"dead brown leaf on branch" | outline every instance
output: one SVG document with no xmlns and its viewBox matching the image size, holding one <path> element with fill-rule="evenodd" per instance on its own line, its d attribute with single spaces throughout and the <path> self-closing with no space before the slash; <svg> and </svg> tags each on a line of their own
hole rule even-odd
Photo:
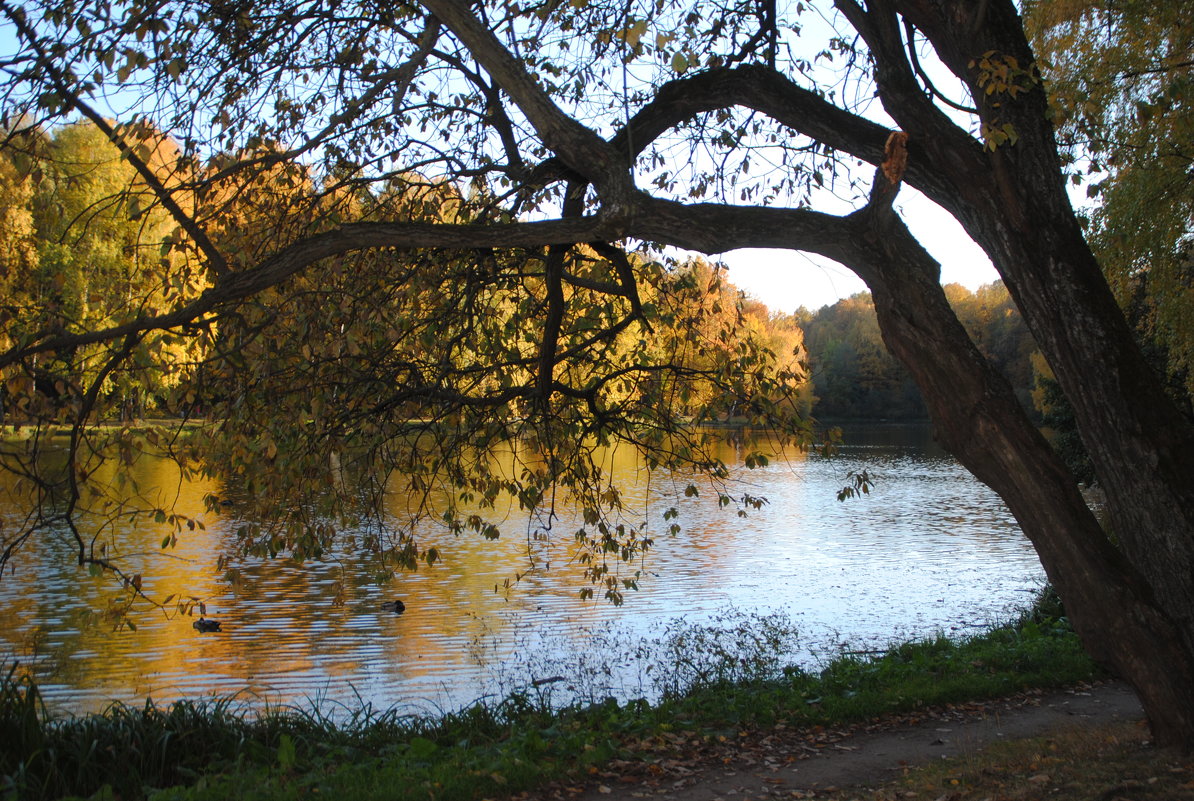
<svg viewBox="0 0 1194 801">
<path fill-rule="evenodd" d="M 881 167 L 885 176 L 892 185 L 898 184 L 902 179 L 908 164 L 908 154 L 907 150 L 908 134 L 902 131 L 895 131 L 890 134 L 885 144 L 884 157 Z"/>
</svg>

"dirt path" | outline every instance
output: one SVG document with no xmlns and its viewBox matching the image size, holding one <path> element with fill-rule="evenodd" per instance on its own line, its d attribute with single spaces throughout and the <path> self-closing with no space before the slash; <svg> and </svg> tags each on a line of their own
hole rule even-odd
<svg viewBox="0 0 1194 801">
<path fill-rule="evenodd" d="M 883 719 L 843 732 L 775 731 L 744 735 L 739 742 L 709 747 L 694 741 L 691 757 L 663 758 L 652 764 L 628 762 L 613 765 L 584 787 L 558 787 L 538 797 L 565 797 L 582 801 L 724 801 L 800 796 L 796 791 L 827 790 L 858 785 L 875 786 L 897 777 L 903 768 L 976 751 L 994 741 L 1042 736 L 1057 728 L 1142 718 L 1141 708 L 1133 692 L 1125 684 L 1105 683 L 1076 689 L 1044 693 L 1028 693 L 994 702 L 956 706 L 915 717 Z"/>
</svg>

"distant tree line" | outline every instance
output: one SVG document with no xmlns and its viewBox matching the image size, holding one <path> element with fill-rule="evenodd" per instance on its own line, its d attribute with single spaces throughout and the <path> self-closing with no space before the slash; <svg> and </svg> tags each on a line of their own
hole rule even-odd
<svg viewBox="0 0 1194 801">
<path fill-rule="evenodd" d="M 889 352 L 882 340 L 870 294 L 864 291 L 813 312 L 803 309 L 788 317 L 802 328 L 814 390 L 814 414 L 821 419 L 878 419 L 907 421 L 928 419 L 924 401 L 912 378 Z M 946 285 L 945 292 L 955 312 L 980 349 L 1009 381 L 1022 404 L 1039 420 L 1042 405 L 1033 398 L 1039 396 L 1037 380 L 1051 378 L 1042 360 L 1034 367 L 1035 343 L 1002 282 L 994 282 L 973 292 L 958 284 Z"/>
</svg>

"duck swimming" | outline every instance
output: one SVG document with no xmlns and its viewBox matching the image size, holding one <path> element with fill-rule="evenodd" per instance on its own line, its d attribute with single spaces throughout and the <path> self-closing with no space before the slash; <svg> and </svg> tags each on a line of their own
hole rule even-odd
<svg viewBox="0 0 1194 801">
<path fill-rule="evenodd" d="M 208 620 L 201 616 L 199 619 L 193 622 L 192 627 L 196 630 L 202 633 L 220 631 L 221 623 L 215 620 Z"/>
<path fill-rule="evenodd" d="M 406 607 L 402 600 L 395 600 L 382 603 L 382 607 L 383 611 L 388 611 L 400 614 L 404 612 Z"/>
</svg>

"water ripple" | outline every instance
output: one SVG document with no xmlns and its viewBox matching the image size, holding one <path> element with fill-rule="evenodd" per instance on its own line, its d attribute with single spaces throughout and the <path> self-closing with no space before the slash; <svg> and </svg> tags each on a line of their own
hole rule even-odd
<svg viewBox="0 0 1194 801">
<path fill-rule="evenodd" d="M 661 535 L 644 565 L 639 588 L 622 608 L 577 600 L 579 567 L 569 563 L 569 536 L 533 545 L 537 558 L 553 567 L 532 572 L 509 594 L 494 587 L 527 567 L 527 539 L 516 534 L 495 542 L 431 533 L 422 538 L 442 552 L 443 562 L 377 587 L 366 558 L 347 549 L 324 561 L 298 565 L 282 559 L 243 563 L 237 583 L 223 581 L 214 563 L 240 521 L 208 517 L 206 531 L 188 533 L 178 552 L 185 560 L 151 560 L 143 566 L 148 591 L 159 596 L 176 591 L 205 599 L 209 617 L 222 621 L 221 633 L 199 634 L 186 616 L 170 618 L 152 610 L 135 613 L 136 631 L 113 631 L 102 614 L 112 587 L 73 567 L 65 543 L 51 537 L 26 549 L 20 569 L 0 582 L 0 655 L 32 661 L 52 707 L 76 711 L 99 709 L 113 698 L 133 702 L 238 693 L 244 703 L 320 703 L 352 709 L 362 703 L 430 711 L 449 709 L 545 677 L 564 676 L 551 687 L 624 697 L 648 693 L 654 653 L 635 644 L 661 636 L 678 617 L 693 625 L 709 623 L 732 608 L 761 616 L 780 609 L 798 625 L 802 639 L 792 658 L 809 664 L 843 646 L 866 649 L 905 637 L 969 631 L 1025 604 L 1044 578 L 1037 559 L 998 497 L 925 441 L 923 430 L 904 435 L 887 430 L 868 444 L 846 445 L 833 461 L 799 454 L 754 471 L 739 470 L 739 490 L 768 496 L 768 505 L 741 518 L 706 496 L 679 504 L 681 534 Z M 842 504 L 835 499 L 848 471 L 865 468 L 877 479 L 872 494 Z M 126 531 L 130 550 L 149 550 L 139 540 L 160 538 L 159 532 Z M 655 526 L 672 500 L 653 497 L 646 513 Z M 402 616 L 380 610 L 381 601 L 399 597 L 408 605 Z M 184 486 L 193 503 L 214 487 Z M 578 523 L 564 519 L 556 531 L 571 532 Z M 153 474 L 137 478 L 143 487 L 155 484 Z M 648 495 L 645 485 L 626 497 Z"/>
</svg>

